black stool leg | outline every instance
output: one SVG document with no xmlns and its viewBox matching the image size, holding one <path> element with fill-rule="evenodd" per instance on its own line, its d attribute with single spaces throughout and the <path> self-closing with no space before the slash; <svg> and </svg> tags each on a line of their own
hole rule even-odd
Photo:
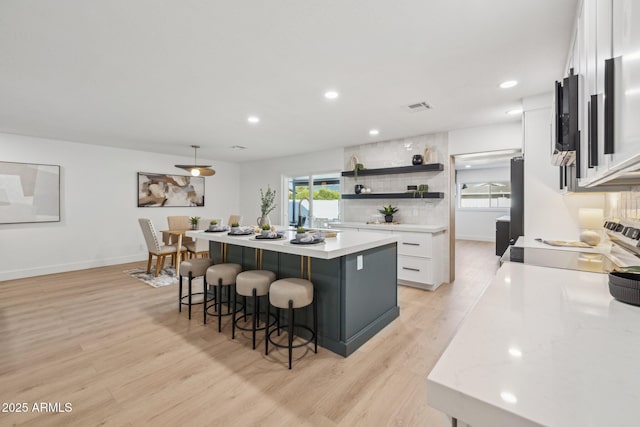
<svg viewBox="0 0 640 427">
<path fill-rule="evenodd" d="M 292 361 L 293 331 L 294 329 L 293 324 L 294 320 L 293 311 L 293 301 L 289 299 L 288 308 L 289 311 L 288 316 L 289 320 L 288 331 L 288 343 L 289 369 L 293 368 L 292 367 Z"/>
<path fill-rule="evenodd" d="M 183 282 L 183 277 L 181 274 L 179 277 L 179 312 L 181 312 L 182 304 L 182 300 Z"/>
<path fill-rule="evenodd" d="M 217 295 L 218 299 L 217 303 L 218 330 L 218 332 L 221 332 L 221 321 L 222 299 L 222 278 L 219 278 L 218 282 L 217 291 Z"/>
<path fill-rule="evenodd" d="M 314 339 L 314 352 L 317 353 L 317 343 L 318 339 L 317 322 L 317 302 L 314 294 L 314 299 L 312 303 L 313 305 L 313 319 Z"/>
<path fill-rule="evenodd" d="M 192 307 L 192 281 L 193 277 L 191 271 L 189 271 L 188 278 L 188 293 L 189 291 L 188 299 L 189 315 L 189 319 L 191 319 Z"/>
<path fill-rule="evenodd" d="M 204 300 L 203 304 L 204 308 L 203 315 L 203 323 L 206 324 L 207 322 L 207 312 L 208 304 L 207 306 L 208 296 L 208 287 L 206 279 L 206 272 L 203 278 L 203 292 Z"/>
<path fill-rule="evenodd" d="M 247 309 L 248 305 L 247 304 L 247 297 L 245 296 L 243 296 L 243 312 L 245 315 L 245 319 L 244 317 L 245 324 L 248 321 L 246 315 L 248 310 Z"/>
<path fill-rule="evenodd" d="M 237 312 L 236 303 L 236 292 L 234 292 L 233 305 L 232 324 L 232 339 L 235 339 L 236 316 Z"/>
<path fill-rule="evenodd" d="M 278 307 L 276 311 L 277 313 L 276 325 L 277 327 L 277 335 L 280 336 L 280 317 L 281 313 L 280 312 L 280 308 Z"/>
<path fill-rule="evenodd" d="M 256 288 L 253 288 L 252 293 L 254 306 L 253 307 L 253 313 L 252 338 L 253 350 L 255 350 L 256 346 L 256 337 L 257 319 L 258 311 L 257 309 L 258 305 L 258 301 L 257 292 Z"/>
<path fill-rule="evenodd" d="M 269 335 L 269 328 L 270 326 L 268 321 L 265 326 L 265 355 L 268 355 Z M 270 301 L 268 299 L 266 304 L 267 308 L 267 312 L 268 314 L 268 309 L 270 305 Z M 269 298 L 268 295 L 267 298 Z"/>
</svg>

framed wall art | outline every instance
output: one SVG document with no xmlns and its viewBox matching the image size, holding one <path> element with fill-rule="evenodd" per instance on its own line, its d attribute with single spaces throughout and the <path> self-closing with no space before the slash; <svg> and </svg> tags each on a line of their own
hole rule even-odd
<svg viewBox="0 0 640 427">
<path fill-rule="evenodd" d="M 205 182 L 203 177 L 196 177 L 188 175 L 171 175 L 154 173 L 138 172 L 138 207 L 189 207 L 204 206 Z"/>
<path fill-rule="evenodd" d="M 52 165 L 9 162 L 0 161 L 0 224 L 50 222 L 60 222 L 60 165 Z"/>
</svg>

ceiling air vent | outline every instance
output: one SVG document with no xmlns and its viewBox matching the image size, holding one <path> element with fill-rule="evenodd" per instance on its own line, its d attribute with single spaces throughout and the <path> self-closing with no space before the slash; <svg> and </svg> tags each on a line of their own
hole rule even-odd
<svg viewBox="0 0 640 427">
<path fill-rule="evenodd" d="M 427 110 L 432 109 L 432 106 L 426 102 L 419 102 L 421 103 L 416 103 L 408 105 L 407 108 L 409 111 L 414 112 L 426 111 Z"/>
</svg>

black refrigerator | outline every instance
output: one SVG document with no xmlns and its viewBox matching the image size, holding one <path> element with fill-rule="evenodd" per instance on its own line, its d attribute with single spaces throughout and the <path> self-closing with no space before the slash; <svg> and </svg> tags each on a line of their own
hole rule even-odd
<svg viewBox="0 0 640 427">
<path fill-rule="evenodd" d="M 510 240 L 510 244 L 514 244 L 519 237 L 524 235 L 524 158 L 520 156 L 511 159 L 510 166 L 511 192 L 510 223 L 510 230 L 509 234 Z"/>
</svg>

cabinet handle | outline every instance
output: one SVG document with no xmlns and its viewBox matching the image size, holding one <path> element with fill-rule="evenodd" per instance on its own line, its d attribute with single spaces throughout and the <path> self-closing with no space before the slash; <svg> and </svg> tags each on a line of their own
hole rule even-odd
<svg viewBox="0 0 640 427">
<path fill-rule="evenodd" d="M 588 167 L 598 166 L 598 95 L 591 95 L 588 105 L 588 128 L 589 132 L 588 139 Z"/>
<path fill-rule="evenodd" d="M 420 270 L 420 269 L 405 267 L 401 267 L 405 270 L 407 270 L 419 272 Z"/>
<path fill-rule="evenodd" d="M 604 79 L 604 154 L 614 154 L 614 106 L 615 82 L 614 74 L 616 58 L 612 58 L 605 60 Z"/>
<path fill-rule="evenodd" d="M 418 246 L 420 246 L 420 244 L 416 243 L 414 243 L 402 242 L 403 245 Z"/>
</svg>

